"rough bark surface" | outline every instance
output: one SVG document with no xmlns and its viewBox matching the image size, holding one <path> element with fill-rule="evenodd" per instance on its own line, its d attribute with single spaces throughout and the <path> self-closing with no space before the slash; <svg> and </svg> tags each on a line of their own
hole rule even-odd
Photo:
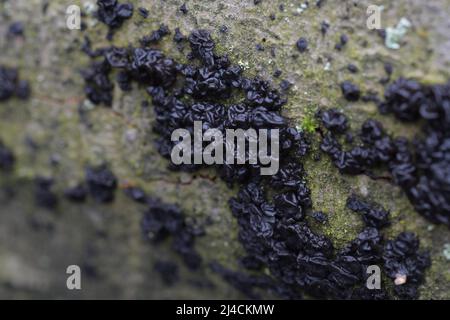
<svg viewBox="0 0 450 320">
<path fill-rule="evenodd" d="M 107 28 L 92 17 L 95 1 L 55 0 L 1 1 L 0 6 L 0 64 L 19 68 L 21 77 L 32 82 L 32 98 L 25 102 L 14 99 L 0 105 L 0 138 L 15 151 L 17 162 L 14 172 L 0 176 L 0 298 L 242 298 L 241 294 L 224 282 L 206 267 L 207 262 L 214 260 L 237 270 L 237 258 L 244 252 L 237 239 L 237 227 L 226 202 L 236 192 L 229 189 L 209 170 L 194 175 L 167 171 L 167 162 L 159 156 L 153 144 L 155 137 L 152 130 L 153 110 L 141 108 L 141 101 L 148 99 L 144 91 L 137 88 L 130 93 L 123 93 L 116 87 L 113 108 L 95 107 L 85 100 L 79 71 L 88 64 L 89 59 L 79 51 L 84 33 L 89 35 L 95 47 L 108 46 Z M 251 0 L 214 1 L 210 0 L 127 0 L 136 6 L 148 7 L 150 14 L 147 20 L 135 13 L 114 36 L 113 44 L 119 45 L 136 44 L 138 39 L 164 23 L 173 31 L 178 26 L 185 35 L 197 27 L 211 30 L 219 53 L 226 54 L 246 69 L 247 75 L 258 75 L 279 83 L 272 75 L 277 68 L 283 72 L 281 78 L 293 83 L 284 112 L 294 125 L 307 130 L 314 126 L 312 115 L 318 107 L 340 107 L 349 116 L 352 128 L 356 130 L 365 119 L 372 117 L 382 121 L 389 133 L 411 137 L 419 130 L 416 126 L 396 122 L 392 117 L 380 116 L 374 104 L 359 102 L 350 104 L 342 98 L 339 87 L 340 81 L 349 80 L 358 83 L 363 91 L 374 90 L 384 92 L 378 81 L 384 75 L 383 64 L 388 61 L 394 65 L 393 78 L 404 76 L 431 83 L 442 82 L 449 78 L 450 54 L 450 4 L 448 0 L 425 1 L 415 0 L 389 1 L 325 1 L 319 10 L 311 0 L 308 9 L 301 9 L 302 1 L 282 0 L 262 1 L 258 6 Z M 450 261 L 444 255 L 445 244 L 450 243 L 450 232 L 447 227 L 431 225 L 415 212 L 400 189 L 385 181 L 361 176 L 353 177 L 340 175 L 325 155 L 319 162 L 311 160 L 313 152 L 305 164 L 314 207 L 329 214 L 329 223 L 316 229 L 332 237 L 337 248 L 354 237 L 362 227 L 359 217 L 345 208 L 345 199 L 353 192 L 375 200 L 391 211 L 393 222 L 386 235 L 392 236 L 406 230 L 417 232 L 422 245 L 431 251 L 433 264 L 421 290 L 421 298 L 450 299 Z M 169 243 L 153 246 L 143 239 L 139 224 L 143 207 L 126 198 L 119 189 L 115 202 L 109 205 L 100 205 L 90 201 L 79 206 L 61 200 L 57 209 L 50 211 L 36 207 L 33 196 L 33 180 L 37 175 L 55 177 L 57 193 L 83 179 L 85 166 L 107 162 L 119 179 L 121 188 L 129 184 L 142 186 L 149 194 L 180 205 L 191 220 L 206 224 L 206 236 L 198 239 L 196 246 L 206 264 L 200 271 L 193 273 L 184 268 L 179 258 L 169 250 Z M 404 16 L 414 25 L 403 39 L 399 50 L 389 50 L 375 31 L 366 28 L 366 8 L 371 3 L 383 5 L 382 27 L 394 26 Z M 178 261 L 181 267 L 180 282 L 168 288 L 153 270 L 153 262 L 158 258 Z M 87 31 L 67 30 L 65 11 L 70 4 L 79 4 L 87 14 L 82 19 L 87 25 Z M 82 290 L 69 291 L 66 287 L 66 267 L 72 264 L 80 265 L 83 271 Z M 14 21 L 25 22 L 25 39 L 6 40 L 7 26 Z M 159 44 L 163 50 L 181 61 L 185 59 L 168 37 Z M 295 48 L 295 43 L 300 36 L 309 39 L 309 50 L 301 55 Z M 351 39 L 341 52 L 333 48 L 343 32 Z M 324 37 L 320 32 L 320 22 L 327 20 L 331 27 Z M 346 69 L 347 63 L 354 63 L 362 71 L 351 75 Z M 185 2 L 189 10 L 187 14 L 180 13 L 179 6 Z M 229 28 L 227 34 L 218 31 L 223 24 Z M 257 51 L 254 46 L 259 43 L 265 51 Z M 312 148 L 318 150 L 318 135 Z"/>
</svg>

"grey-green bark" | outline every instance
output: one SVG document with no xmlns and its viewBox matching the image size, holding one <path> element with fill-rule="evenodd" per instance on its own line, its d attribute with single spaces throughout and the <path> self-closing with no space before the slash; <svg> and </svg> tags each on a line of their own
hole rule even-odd
<svg viewBox="0 0 450 320">
<path fill-rule="evenodd" d="M 173 287 L 165 287 L 151 268 L 155 259 L 161 257 L 181 262 L 170 250 L 167 243 L 155 248 L 143 240 L 139 225 L 142 208 L 118 192 L 116 202 L 106 206 L 89 202 L 83 205 L 75 205 L 62 201 L 56 211 L 47 211 L 36 207 L 33 198 L 33 180 L 36 175 L 55 177 L 57 192 L 83 179 L 84 166 L 107 162 L 119 178 L 121 187 L 131 184 L 141 186 L 150 194 L 180 205 L 191 219 L 213 222 L 206 225 L 206 236 L 198 239 L 196 247 L 206 261 L 216 260 L 231 268 L 237 269 L 237 259 L 243 251 L 237 239 L 237 227 L 226 202 L 237 190 L 230 190 L 208 170 L 198 175 L 171 172 L 152 144 L 155 137 L 151 131 L 153 112 L 141 108 L 141 101 L 147 98 L 143 90 L 137 88 L 130 93 L 114 90 L 114 108 L 94 107 L 83 98 L 83 81 L 78 72 L 90 61 L 79 49 L 84 33 L 66 29 L 65 12 L 68 5 L 77 3 L 88 9 L 95 1 L 50 0 L 46 13 L 42 12 L 43 0 L 0 1 L 0 64 L 19 67 L 21 77 L 32 82 L 33 96 L 28 102 L 12 100 L 0 105 L 0 138 L 15 151 L 18 161 L 13 173 L 0 176 L 1 186 L 12 186 L 16 192 L 13 198 L 0 194 L 0 298 L 58 297 L 75 298 L 236 298 L 243 297 L 206 268 L 197 274 L 181 268 L 181 281 Z M 359 84 L 362 90 L 383 91 L 378 81 L 384 75 L 383 62 L 394 64 L 394 77 L 403 76 L 414 77 L 424 82 L 442 82 L 449 78 L 450 51 L 449 23 L 450 3 L 446 0 L 424 2 L 419 0 L 373 1 L 384 6 L 382 27 L 393 26 L 404 16 L 414 24 L 405 37 L 399 50 L 388 50 L 377 33 L 366 28 L 366 8 L 372 1 L 327 1 L 321 9 L 315 8 L 313 0 L 306 10 L 299 10 L 301 1 L 264 1 L 256 7 L 250 0 L 213 1 L 209 0 L 186 1 L 189 11 L 185 16 L 177 10 L 184 1 L 132 0 L 136 7 L 145 5 L 151 12 L 146 21 L 136 14 L 114 36 L 114 45 L 135 44 L 140 37 L 157 28 L 162 21 L 173 30 L 178 26 L 184 34 L 196 28 L 210 29 L 217 44 L 217 51 L 243 66 L 247 75 L 258 75 L 277 82 L 271 75 L 277 69 L 283 70 L 282 78 L 294 83 L 284 114 L 297 126 L 310 130 L 314 125 L 311 115 L 318 107 L 340 107 L 350 118 L 352 128 L 356 130 L 367 117 L 380 119 L 391 134 L 413 136 L 418 129 L 379 115 L 374 105 L 361 102 L 349 104 L 341 96 L 338 83 L 348 79 Z M 315 228 L 331 237 L 337 247 L 354 237 L 362 227 L 361 219 L 345 208 L 345 199 L 352 192 L 368 196 L 391 211 L 393 223 L 385 236 L 392 236 L 405 229 L 419 234 L 422 246 L 431 250 L 433 262 L 421 294 L 422 298 L 450 298 L 450 261 L 444 257 L 444 245 L 450 242 L 450 231 L 442 226 L 433 226 L 415 212 L 399 188 L 380 180 L 340 175 L 324 155 L 319 163 L 309 159 L 305 163 L 315 209 L 328 212 L 330 223 Z M 65 268 L 71 264 L 79 264 L 97 275 L 83 278 L 82 291 L 67 291 Z M 110 45 L 105 38 L 107 29 L 89 14 L 83 19 L 95 47 Z M 26 38 L 7 41 L 4 35 L 9 22 L 18 20 L 26 22 Z M 309 51 L 296 57 L 295 42 L 301 35 L 309 40 Z M 185 59 L 169 39 L 160 44 L 164 51 L 180 60 Z M 339 53 L 333 47 L 343 32 L 351 38 L 346 48 Z M 191 285 L 206 277 L 215 284 L 215 289 Z M 327 20 L 331 26 L 326 37 L 320 34 L 320 22 Z M 348 63 L 355 63 L 362 72 L 351 74 L 345 70 Z M 228 26 L 229 33 L 218 32 L 221 25 Z M 265 47 L 264 51 L 255 51 L 257 42 Z M 58 159 L 59 166 L 50 165 L 51 158 Z M 38 148 L 32 149 L 27 141 L 32 141 Z M 276 56 L 271 56 L 271 47 L 275 48 Z M 284 4 L 285 10 L 281 12 L 278 4 Z M 268 19 L 273 12 L 276 20 Z M 79 113 L 79 108 L 83 110 L 83 120 Z"/>
</svg>

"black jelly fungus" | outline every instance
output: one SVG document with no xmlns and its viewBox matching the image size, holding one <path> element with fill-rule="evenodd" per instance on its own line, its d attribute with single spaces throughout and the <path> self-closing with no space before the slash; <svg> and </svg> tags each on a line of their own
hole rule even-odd
<svg viewBox="0 0 450 320">
<path fill-rule="evenodd" d="M 322 112 L 320 114 L 323 125 L 329 130 L 334 133 L 344 133 L 347 129 L 348 127 L 347 120 L 346 116 L 336 109 L 333 108 Z"/>
<path fill-rule="evenodd" d="M 15 157 L 12 151 L 0 140 L 0 170 L 3 171 L 11 171 L 14 165 L 15 161 Z"/>
<path fill-rule="evenodd" d="M 108 34 L 108 38 L 111 38 L 113 30 L 121 27 L 124 21 L 131 18 L 133 14 L 134 6 L 130 3 L 120 3 L 116 0 L 97 0 L 97 4 L 98 8 L 96 15 L 97 19 L 108 26 L 111 32 Z"/>
<path fill-rule="evenodd" d="M 154 270 L 160 274 L 161 278 L 166 285 L 170 286 L 175 284 L 179 279 L 179 269 L 177 264 L 173 262 L 169 261 L 161 260 L 159 260 L 155 262 L 154 266 Z"/>
<path fill-rule="evenodd" d="M 147 18 L 149 15 L 149 10 L 143 7 L 139 7 L 138 9 L 138 13 L 144 18 Z"/>
<path fill-rule="evenodd" d="M 389 212 L 382 208 L 369 202 L 360 199 L 353 195 L 347 199 L 347 207 L 353 211 L 360 213 L 363 217 L 364 223 L 365 221 L 366 226 L 370 227 L 374 227 L 379 229 L 389 224 Z"/>
<path fill-rule="evenodd" d="M 39 177 L 35 178 L 35 199 L 37 206 L 49 209 L 54 209 L 58 204 L 58 198 L 56 194 L 52 190 L 53 180 L 49 178 Z"/>
<path fill-rule="evenodd" d="M 317 211 L 312 213 L 312 216 L 317 222 L 322 223 L 322 224 L 327 222 L 328 220 L 328 216 L 324 213 L 320 211 Z"/>
<path fill-rule="evenodd" d="M 30 95 L 31 91 L 28 81 L 22 80 L 19 77 L 19 73 L 17 69 L 4 66 L 0 66 L 0 102 L 5 101 L 13 97 L 16 97 L 20 99 L 28 99 Z"/>
<path fill-rule="evenodd" d="M 302 37 L 297 40 L 296 45 L 297 49 L 302 53 L 306 51 L 308 47 L 308 42 L 306 38 L 305 38 Z"/>
<path fill-rule="evenodd" d="M 227 33 L 228 31 L 228 27 L 224 25 L 222 25 L 221 27 L 220 25 L 219 31 L 223 33 Z"/>
<path fill-rule="evenodd" d="M 343 47 L 345 47 L 348 42 L 348 36 L 344 34 L 342 34 L 339 39 L 339 41 L 335 46 L 336 49 L 339 50 L 343 49 Z"/>
<path fill-rule="evenodd" d="M 257 289 L 269 290 L 284 298 L 301 299 L 305 293 L 312 297 L 347 299 L 381 299 L 389 297 L 389 292 L 383 289 L 374 293 L 366 288 L 366 270 L 369 265 L 384 264 L 389 271 L 390 265 L 384 261 L 399 261 L 390 254 L 390 247 L 378 230 L 388 224 L 389 212 L 377 205 L 354 198 L 348 200 L 350 209 L 360 213 L 365 225 L 356 238 L 341 248 L 334 248 L 332 240 L 309 227 L 307 216 L 312 211 L 312 200 L 301 161 L 309 149 L 308 137 L 290 126 L 280 112 L 287 99 L 268 82 L 258 78 L 245 78 L 240 67 L 233 65 L 229 59 L 214 52 L 215 44 L 207 30 L 195 30 L 187 37 L 191 48 L 191 60 L 197 59 L 200 64 L 180 64 L 158 50 L 140 47 L 123 50 L 106 49 L 103 59 L 111 69 L 118 69 L 129 74 L 128 81 L 143 85 L 152 100 L 156 116 L 154 130 L 160 135 L 156 145 L 161 155 L 169 158 L 173 143 L 170 138 L 173 130 L 181 127 L 191 131 L 195 120 L 203 120 L 205 128 L 229 128 L 278 128 L 280 132 L 280 152 L 282 156 L 279 171 L 274 176 L 261 177 L 255 171 L 260 165 L 215 165 L 220 177 L 230 186 L 239 185 L 238 194 L 229 200 L 229 205 L 239 227 L 238 237 L 246 252 L 240 264 L 249 270 L 268 269 L 268 275 L 256 276 L 243 271 L 232 271 L 214 262 L 209 264 L 210 268 L 249 297 L 258 298 Z M 391 140 L 376 121 L 365 121 L 359 134 L 363 144 L 345 152 L 335 134 L 341 134 L 348 130 L 347 120 L 343 114 L 334 110 L 320 113 L 325 129 L 328 128 L 321 145 L 322 150 L 329 154 L 343 173 L 361 173 L 374 164 L 384 164 L 394 159 L 397 179 L 405 184 L 411 183 L 407 168 L 401 167 L 409 158 L 404 141 Z M 188 224 L 183 212 L 178 206 L 145 197 L 139 189 L 125 190 L 134 199 L 147 205 L 142 221 L 142 231 L 150 241 L 157 243 L 170 238 L 174 251 L 178 253 L 190 269 L 199 269 L 203 260 L 195 249 L 195 239 L 199 234 L 192 225 Z M 341 89 L 348 100 L 358 100 L 360 95 L 359 88 L 349 82 L 344 82 Z M 170 165 L 171 169 L 191 172 L 200 169 L 202 165 Z M 224 100 L 232 96 L 235 91 L 244 92 L 242 101 L 227 105 Z M 104 190 L 104 183 L 97 177 L 93 186 Z M 408 251 L 412 257 L 417 256 L 418 244 Z M 423 272 L 428 264 L 424 263 L 414 269 Z M 411 289 L 417 290 L 419 282 L 411 281 Z M 432 110 L 423 111 L 436 122 Z M 178 79 L 183 79 L 181 88 L 174 85 Z M 433 167 L 438 173 L 445 163 Z M 323 215 L 315 213 L 315 219 L 324 220 Z M 394 106 L 389 104 L 385 108 L 389 113 Z M 396 292 L 402 297 L 407 297 L 403 292 Z M 437 145 L 431 141 L 429 149 Z"/>
<path fill-rule="evenodd" d="M 152 31 L 150 35 L 142 37 L 140 41 L 143 46 L 148 46 L 155 43 L 159 42 L 162 38 L 170 34 L 170 30 L 169 29 L 165 24 L 161 24 L 159 28 L 156 30 Z"/>
<path fill-rule="evenodd" d="M 7 35 L 9 37 L 13 37 L 24 36 L 24 25 L 22 22 L 19 21 L 11 23 L 8 28 Z"/>
<path fill-rule="evenodd" d="M 89 190 L 90 195 L 97 201 L 102 203 L 106 203 L 114 201 L 115 196 L 115 191 L 117 187 L 117 179 L 113 173 L 104 165 L 97 167 L 88 167 L 86 170 L 86 183 Z"/>
<path fill-rule="evenodd" d="M 276 70 L 275 71 L 273 75 L 275 78 L 279 78 L 281 76 L 282 72 L 282 71 L 278 69 Z"/>
<path fill-rule="evenodd" d="M 175 31 L 174 36 L 173 38 L 174 42 L 179 43 L 183 41 L 187 40 L 187 37 L 183 35 L 183 34 L 179 28 L 176 28 Z"/>
<path fill-rule="evenodd" d="M 407 123 L 422 120 L 422 135 L 412 141 L 399 137 L 392 137 L 387 134 L 379 122 L 369 119 L 363 123 L 358 139 L 364 144 L 345 151 L 331 131 L 326 134 L 320 148 L 329 155 L 341 172 L 349 174 L 357 174 L 366 173 L 378 166 L 387 169 L 390 174 L 392 181 L 401 187 L 418 213 L 435 223 L 440 223 L 450 226 L 450 204 L 448 194 L 450 187 L 450 181 L 448 172 L 450 155 L 448 129 L 450 122 L 449 114 L 450 96 L 450 84 L 423 85 L 413 80 L 399 78 L 387 87 L 384 94 L 384 101 L 379 101 L 375 96 L 372 100 L 378 102 L 378 106 L 381 113 L 393 113 L 399 120 Z"/>
<path fill-rule="evenodd" d="M 347 67 L 348 70 L 352 73 L 357 73 L 359 70 L 356 65 L 352 64 L 348 64 Z"/>
<path fill-rule="evenodd" d="M 360 90 L 358 86 L 354 84 L 349 81 L 345 81 L 341 83 L 341 90 L 346 100 L 347 99 L 349 101 L 355 101 L 359 100 L 360 96 Z"/>
<path fill-rule="evenodd" d="M 399 277 L 404 277 L 405 281 L 401 284 L 395 284 L 394 290 L 399 297 L 403 299 L 418 299 L 418 286 L 422 284 L 424 280 L 424 271 L 432 264 L 428 253 L 418 251 L 419 247 L 419 241 L 413 233 L 407 232 L 403 232 L 394 239 L 387 242 L 384 248 L 383 255 L 384 268 L 390 278 L 394 280 Z"/>
<path fill-rule="evenodd" d="M 180 8 L 180 10 L 183 14 L 187 14 L 188 13 L 188 9 L 186 3 L 184 3 L 180 6 L 179 10 Z"/>
<path fill-rule="evenodd" d="M 322 21 L 320 25 L 320 30 L 323 36 L 324 35 L 327 33 L 327 32 L 330 26 L 328 22 L 326 21 Z"/>
<path fill-rule="evenodd" d="M 127 187 L 124 191 L 127 196 L 129 197 L 133 200 L 140 203 L 146 203 L 148 198 L 145 192 L 142 188 L 138 187 Z"/>
<path fill-rule="evenodd" d="M 86 199 L 88 193 L 88 189 L 87 188 L 84 184 L 81 183 L 73 187 L 69 188 L 68 188 L 64 191 L 64 195 L 69 201 L 76 202 L 84 202 Z"/>
<path fill-rule="evenodd" d="M 147 208 L 141 222 L 141 226 L 144 236 L 154 243 L 158 243 L 168 238 L 172 238 L 172 249 L 181 256 L 184 262 L 189 269 L 194 270 L 198 269 L 201 265 L 202 259 L 195 249 L 195 239 L 198 235 L 192 226 L 187 224 L 184 214 L 179 207 L 173 204 L 168 204 L 157 199 L 147 198 Z"/>
</svg>

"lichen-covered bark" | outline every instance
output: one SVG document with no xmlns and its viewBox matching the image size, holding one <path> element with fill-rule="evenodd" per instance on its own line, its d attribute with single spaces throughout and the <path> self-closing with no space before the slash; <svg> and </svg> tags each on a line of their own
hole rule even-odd
<svg viewBox="0 0 450 320">
<path fill-rule="evenodd" d="M 80 50 L 83 34 L 89 34 L 95 47 L 108 46 L 106 27 L 93 18 L 91 8 L 95 1 L 44 0 L 0 1 L 0 64 L 19 67 L 21 78 L 30 80 L 33 92 L 30 101 L 11 100 L 0 105 L 0 138 L 14 150 L 18 161 L 13 173 L 0 175 L 0 186 L 12 188 L 14 196 L 3 190 L 0 195 L 0 297 L 7 298 L 238 298 L 243 297 L 208 270 L 206 263 L 215 260 L 235 269 L 242 249 L 237 239 L 237 227 L 226 202 L 233 193 L 208 170 L 195 175 L 168 171 L 166 161 L 159 156 L 153 144 L 155 136 L 151 131 L 153 111 L 141 107 L 141 101 L 149 98 L 137 87 L 130 94 L 115 90 L 113 108 L 95 107 L 85 100 L 79 71 L 90 61 Z M 293 83 L 285 113 L 294 125 L 308 129 L 315 126 L 312 115 L 319 107 L 339 107 L 349 116 L 352 129 L 356 130 L 367 117 L 381 120 L 390 133 L 412 137 L 418 128 L 402 124 L 389 117 L 379 115 L 374 104 L 360 102 L 350 104 L 342 98 L 338 84 L 345 79 L 358 83 L 363 91 L 374 90 L 382 93 L 383 62 L 391 62 L 394 67 L 393 79 L 399 76 L 414 77 L 424 82 L 442 82 L 449 78 L 450 51 L 449 23 L 450 3 L 445 0 L 424 2 L 419 0 L 374 1 L 384 6 L 382 27 L 394 26 L 403 16 L 413 23 L 399 50 L 388 50 L 376 32 L 366 28 L 366 9 L 373 1 L 326 1 L 320 10 L 310 0 L 310 7 L 301 11 L 299 1 L 264 1 L 256 7 L 252 1 L 231 0 L 227 1 L 130 0 L 136 7 L 143 6 L 150 10 L 150 18 L 144 19 L 136 13 L 115 35 L 113 43 L 120 46 L 136 43 L 138 39 L 164 23 L 173 31 L 177 26 L 186 34 L 197 27 L 211 30 L 219 53 L 225 53 L 246 69 L 247 75 L 259 75 L 278 82 L 272 75 L 277 68 L 283 72 L 281 78 Z M 142 208 L 118 192 L 116 201 L 110 205 L 99 205 L 92 202 L 77 206 L 61 200 L 57 210 L 49 211 L 36 207 L 33 198 L 33 180 L 36 175 L 55 177 L 57 193 L 83 179 L 85 166 L 107 162 L 119 178 L 121 187 L 132 184 L 141 186 L 150 194 L 180 205 L 189 217 L 205 223 L 206 236 L 198 239 L 196 246 L 206 264 L 201 271 L 193 273 L 181 267 L 181 281 L 172 287 L 166 287 L 152 269 L 155 259 L 162 258 L 179 261 L 166 244 L 155 247 L 143 240 L 139 225 Z M 319 162 L 312 159 L 313 152 L 305 164 L 312 193 L 314 209 L 329 213 L 329 224 L 315 227 L 332 238 L 338 247 L 354 237 L 363 226 L 358 216 L 345 208 L 345 200 L 352 192 L 364 195 L 382 204 L 391 211 L 393 222 L 386 235 L 391 237 L 404 230 L 417 232 L 421 240 L 421 245 L 430 249 L 433 262 L 421 294 L 422 298 L 450 298 L 450 263 L 443 254 L 444 245 L 450 242 L 450 231 L 445 227 L 431 225 L 415 212 L 400 189 L 382 180 L 372 180 L 364 176 L 341 176 L 324 155 Z M 65 23 L 65 11 L 68 5 L 79 3 L 87 14 L 83 19 L 88 31 L 68 30 Z M 77 263 L 85 270 L 81 291 L 66 290 L 66 266 Z M 21 20 L 26 24 L 25 39 L 7 40 L 5 36 L 8 23 Z M 159 45 L 164 51 L 182 61 L 184 57 L 167 38 Z M 308 52 L 301 54 L 296 51 L 295 42 L 301 36 L 308 39 Z M 343 32 L 351 39 L 343 51 L 335 51 L 334 46 Z M 324 37 L 320 32 L 320 22 L 327 20 L 331 27 Z M 354 63 L 362 71 L 351 75 L 346 69 L 347 63 Z M 185 1 L 189 10 L 185 16 L 177 9 Z M 228 27 L 228 33 L 218 32 L 222 24 Z M 264 51 L 255 51 L 256 43 L 263 44 Z M 317 151 L 319 138 L 315 138 L 313 149 Z M 268 18 L 273 12 L 276 20 Z"/>
</svg>

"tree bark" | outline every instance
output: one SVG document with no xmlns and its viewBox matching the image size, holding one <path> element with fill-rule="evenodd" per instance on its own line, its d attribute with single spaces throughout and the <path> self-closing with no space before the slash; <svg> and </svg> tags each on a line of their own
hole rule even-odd
<svg viewBox="0 0 450 320">
<path fill-rule="evenodd" d="M 195 175 L 167 170 L 167 161 L 159 155 L 153 143 L 156 137 L 151 129 L 154 116 L 151 108 L 141 108 L 141 101 L 149 100 L 144 90 L 136 88 L 126 93 L 115 88 L 113 108 L 94 106 L 85 99 L 80 70 L 88 65 L 89 59 L 80 49 L 84 35 L 89 35 L 95 48 L 110 46 L 106 38 L 107 28 L 93 17 L 95 1 L 0 0 L 0 64 L 18 68 L 22 79 L 30 80 L 33 94 L 28 101 L 12 100 L 0 104 L 0 139 L 14 150 L 17 160 L 14 172 L 0 176 L 0 298 L 242 298 L 241 294 L 208 270 L 207 263 L 214 260 L 238 270 L 237 258 L 245 253 L 237 238 L 237 225 L 228 207 L 227 200 L 235 194 L 208 169 Z M 358 84 L 364 93 L 373 90 L 384 93 L 378 79 L 386 77 L 382 64 L 389 61 L 394 67 L 393 77 L 414 77 L 424 82 L 445 82 L 449 77 L 450 51 L 449 24 L 450 4 L 447 0 L 425 1 L 417 0 L 377 1 L 385 6 L 381 16 L 382 27 L 395 26 L 401 17 L 407 17 L 413 26 L 402 40 L 400 50 L 387 49 L 377 31 L 366 28 L 367 7 L 372 1 L 324 1 L 321 9 L 312 1 L 303 9 L 300 1 L 263 1 L 257 6 L 250 0 L 211 1 L 127 0 L 135 5 L 135 14 L 114 35 L 113 44 L 120 46 L 138 44 L 138 39 L 165 23 L 172 31 L 178 27 L 185 35 L 197 27 L 211 30 L 219 54 L 228 54 L 232 61 L 244 67 L 246 75 L 259 75 L 278 84 L 282 78 L 292 83 L 284 113 L 294 125 L 307 130 L 313 123 L 313 114 L 318 108 L 339 107 L 349 116 L 352 129 L 357 130 L 363 121 L 369 117 L 380 120 L 390 134 L 412 137 L 417 131 L 417 126 L 399 123 L 389 116 L 381 116 L 373 103 L 348 103 L 342 97 L 338 83 L 346 79 Z M 340 175 L 324 154 L 318 162 L 312 159 L 320 140 L 318 135 L 313 144 L 313 151 L 305 163 L 314 209 L 329 213 L 329 223 L 316 228 L 332 238 L 336 248 L 354 238 L 363 226 L 359 217 L 344 207 L 350 193 L 362 194 L 390 209 L 393 222 L 385 235 L 392 237 L 402 231 L 413 231 L 419 235 L 421 246 L 431 251 L 433 264 L 421 289 L 421 298 L 450 299 L 450 262 L 444 255 L 445 244 L 450 244 L 450 232 L 446 227 L 433 225 L 417 214 L 399 188 L 383 180 Z M 113 204 L 101 205 L 90 201 L 77 205 L 61 199 L 56 210 L 47 210 L 37 207 L 34 200 L 34 177 L 39 176 L 54 177 L 56 194 L 83 180 L 85 166 L 107 162 L 119 179 L 120 189 L 128 185 L 138 185 L 151 195 L 179 205 L 191 220 L 205 225 L 206 236 L 197 238 L 196 246 L 205 263 L 200 271 L 193 273 L 184 267 L 179 257 L 171 251 L 169 242 L 154 247 L 144 239 L 140 229 L 140 219 L 144 207 L 131 201 L 119 189 Z M 157 259 L 176 261 L 180 266 L 180 281 L 172 286 L 166 286 L 152 268 Z M 79 4 L 86 14 L 81 20 L 87 25 L 86 31 L 67 30 L 65 11 L 69 4 Z M 76 264 L 82 268 L 82 290 L 66 290 L 67 266 Z M 166 54 L 184 62 L 188 47 L 181 53 L 168 36 L 158 45 Z M 12 39 L 6 37 L 8 25 L 15 21 L 25 22 L 25 36 Z M 308 39 L 308 51 L 300 54 L 294 45 L 300 36 Z M 340 51 L 333 49 L 341 34 L 349 35 L 349 43 Z M 150 15 L 146 20 L 136 12 L 139 5 L 149 9 Z M 325 19 L 330 25 L 327 35 L 322 35 L 320 25 Z M 345 67 L 351 62 L 361 71 L 352 75 Z M 184 14 L 178 9 L 185 1 L 189 12 Z M 272 76 L 277 69 L 283 71 L 280 80 Z M 264 51 L 255 50 L 256 44 L 262 44 Z M 226 25 L 228 32 L 219 32 Z"/>
</svg>

